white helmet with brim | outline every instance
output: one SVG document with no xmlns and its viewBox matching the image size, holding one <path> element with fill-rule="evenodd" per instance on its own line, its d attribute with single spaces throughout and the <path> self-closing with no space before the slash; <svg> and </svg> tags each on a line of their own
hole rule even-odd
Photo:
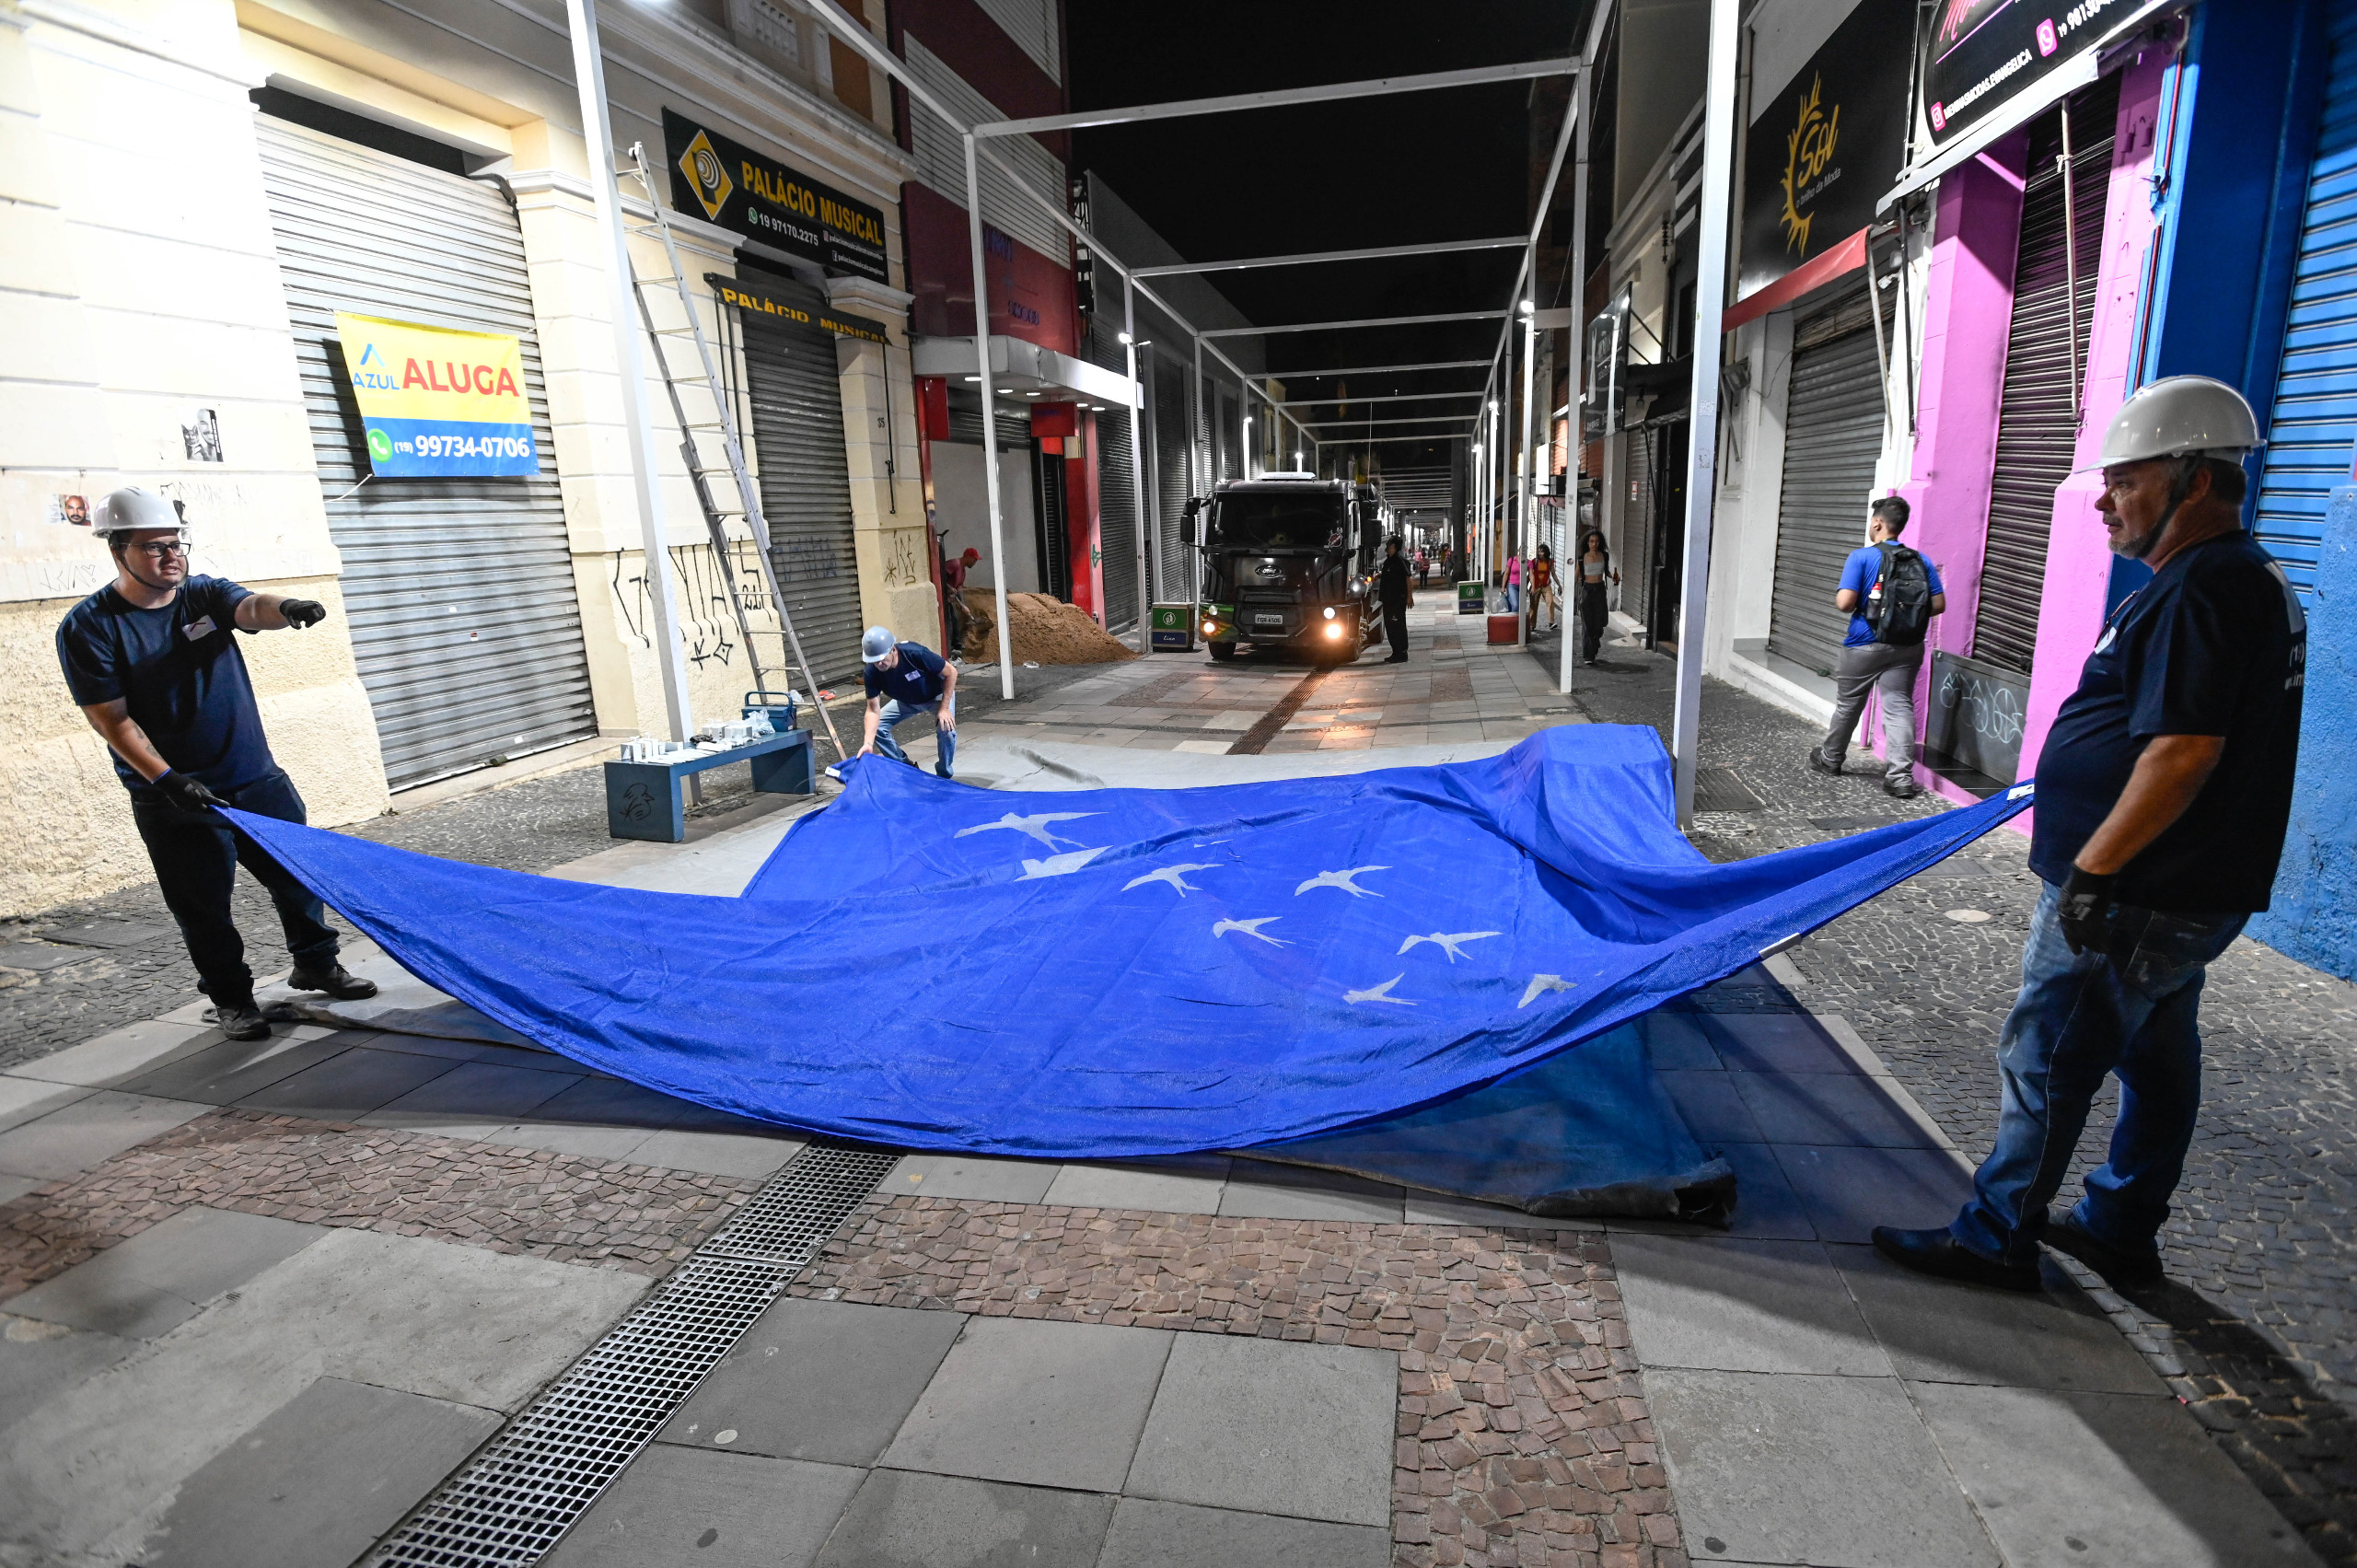
<svg viewBox="0 0 2357 1568">
<path fill-rule="evenodd" d="M 2176 457 L 2203 456 L 2238 464 L 2247 453 L 2264 447 L 2250 404 L 2235 389 L 2219 380 L 2201 376 L 2183 375 L 2160 379 L 2142 388 L 2126 400 L 2107 426 L 2096 461 L 2078 471 L 2088 471 L 2117 464 Z"/>
<path fill-rule="evenodd" d="M 91 516 L 92 535 L 101 538 L 141 530 L 168 529 L 186 534 L 186 526 L 177 503 L 154 491 L 137 486 L 120 487 L 100 498 Z"/>
</svg>

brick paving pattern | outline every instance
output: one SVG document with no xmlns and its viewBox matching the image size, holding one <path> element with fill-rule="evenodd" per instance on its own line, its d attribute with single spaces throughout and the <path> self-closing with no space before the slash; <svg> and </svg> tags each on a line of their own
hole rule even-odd
<svg viewBox="0 0 2357 1568">
<path fill-rule="evenodd" d="M 48 1184 L 0 1207 L 0 1301 L 5 1301 L 193 1204 L 319 1225 L 370 1229 L 659 1277 L 693 1250 L 761 1181 L 665 1169 L 412 1132 L 228 1109 L 203 1116 L 81 1174 Z"/>
<path fill-rule="evenodd" d="M 1255 1219 L 897 1196 L 873 1201 L 793 1286 L 790 1294 L 863 1304 L 1237 1335 L 1396 1350 L 1401 1364 L 1392 1504 L 1395 1568 L 1688 1568 L 1604 1237 L 1600 1232 Z"/>
</svg>

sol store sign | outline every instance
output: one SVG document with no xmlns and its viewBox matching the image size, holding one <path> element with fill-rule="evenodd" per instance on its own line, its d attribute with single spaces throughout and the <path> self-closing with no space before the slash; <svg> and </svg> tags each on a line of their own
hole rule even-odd
<svg viewBox="0 0 2357 1568">
<path fill-rule="evenodd" d="M 343 359 L 362 415 L 372 473 L 382 478 L 532 476 L 540 472 L 523 380 L 520 343 L 516 336 L 457 331 L 339 312 L 336 321 Z"/>
</svg>

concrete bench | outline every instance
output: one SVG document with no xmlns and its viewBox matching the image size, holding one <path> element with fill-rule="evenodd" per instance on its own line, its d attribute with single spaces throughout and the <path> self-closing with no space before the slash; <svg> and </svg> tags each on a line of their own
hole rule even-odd
<svg viewBox="0 0 2357 1568">
<path fill-rule="evenodd" d="M 750 744 L 717 752 L 691 751 L 647 761 L 607 761 L 604 765 L 610 832 L 612 837 L 670 842 L 684 842 L 685 819 L 681 784 L 688 775 L 737 763 L 751 762 L 753 790 L 765 793 L 810 794 L 816 790 L 809 731 L 793 729 Z"/>
</svg>

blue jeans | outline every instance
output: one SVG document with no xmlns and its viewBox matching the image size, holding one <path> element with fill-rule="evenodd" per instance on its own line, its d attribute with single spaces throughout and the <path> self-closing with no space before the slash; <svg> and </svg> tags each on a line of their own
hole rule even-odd
<svg viewBox="0 0 2357 1568">
<path fill-rule="evenodd" d="M 339 954 L 339 935 L 326 923 L 323 902 L 251 840 L 211 809 L 187 813 L 160 799 L 134 799 L 134 821 L 147 849 L 164 900 L 179 925 L 203 990 L 218 1006 L 252 1006 L 253 975 L 244 958 L 244 942 L 232 919 L 231 900 L 237 869 L 240 864 L 264 887 L 278 912 L 287 948 L 299 970 L 316 972 L 332 969 Z M 234 807 L 295 824 L 306 822 L 305 806 L 288 776 L 281 770 L 239 789 L 217 791 Z"/>
<path fill-rule="evenodd" d="M 2035 1263 L 2040 1235 L 2103 1079 L 2115 1072 L 2121 1082 L 2120 1106 L 2106 1164 L 2087 1175 L 2074 1218 L 2099 1239 L 2132 1253 L 2153 1248 L 2181 1174 L 2200 1108 L 2200 1049 L 2197 1015 L 2206 966 L 2224 950 L 2248 920 L 2245 913 L 2177 913 L 2122 906 L 2112 916 L 2117 955 L 2071 952 L 2058 919 L 2060 889 L 2049 884 L 2037 905 L 2023 957 L 2023 986 L 2000 1036 L 2002 1105 L 1995 1149 L 1975 1174 L 1975 1193 L 1951 1226 L 1956 1241 L 1978 1254 L 2015 1263 Z"/>
<path fill-rule="evenodd" d="M 938 715 L 940 701 L 918 704 L 906 704 L 895 699 L 885 702 L 880 711 L 876 744 L 878 753 L 905 763 L 911 761 L 894 738 L 893 730 L 897 725 L 918 714 Z M 937 775 L 946 779 L 953 776 L 956 738 L 954 730 L 939 729 L 937 733 L 937 761 L 935 770 Z"/>
</svg>

